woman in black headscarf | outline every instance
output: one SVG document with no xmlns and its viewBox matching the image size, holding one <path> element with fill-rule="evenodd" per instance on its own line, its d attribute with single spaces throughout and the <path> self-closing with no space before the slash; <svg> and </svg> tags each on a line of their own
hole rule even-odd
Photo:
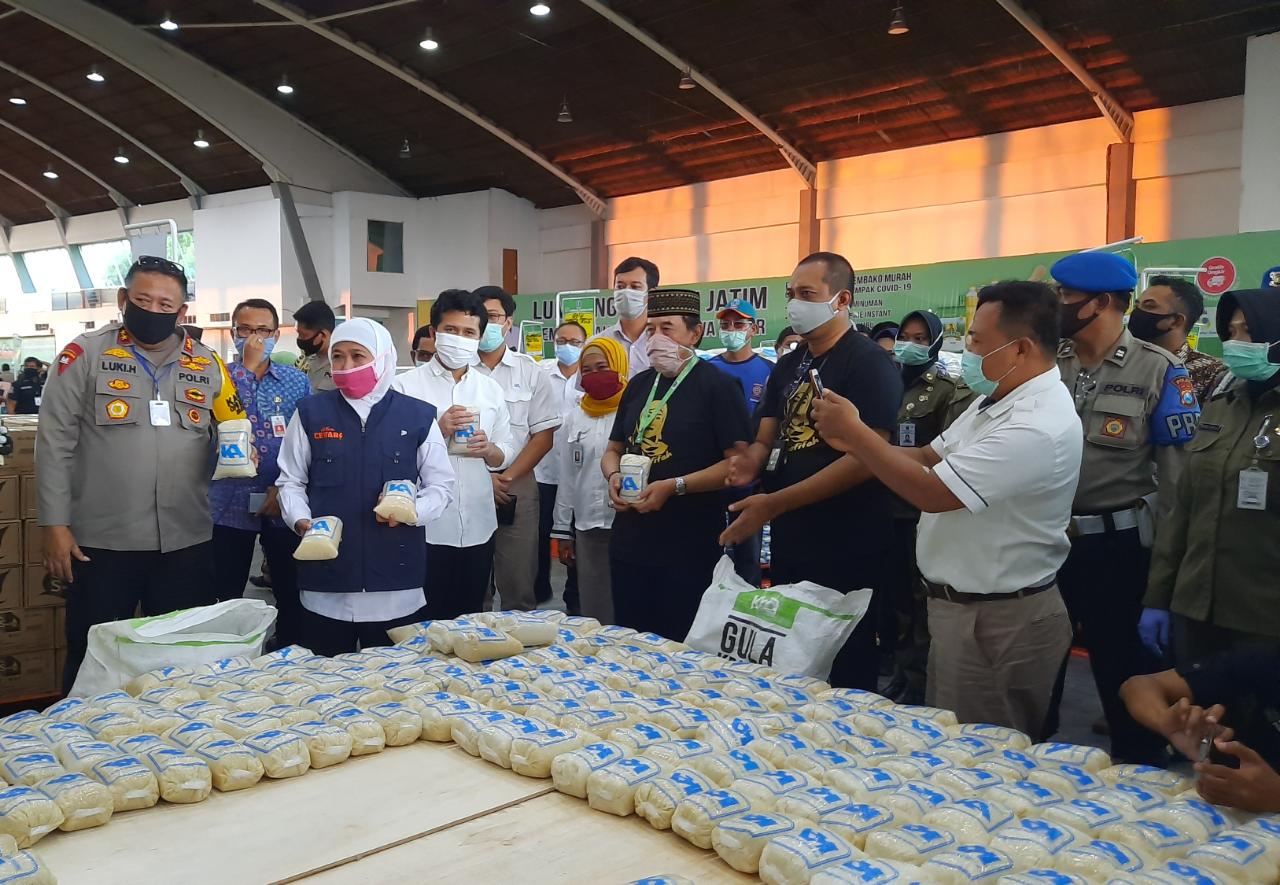
<svg viewBox="0 0 1280 885">
<path fill-rule="evenodd" d="M 898 416 L 898 445 L 908 447 L 922 447 L 930 444 L 972 400 L 974 392 L 949 375 L 938 359 L 942 344 L 943 324 L 932 311 L 922 310 L 908 314 L 897 327 L 893 353 L 902 370 L 904 393 Z M 892 591 L 893 605 L 881 608 L 880 648 L 894 651 L 893 678 L 886 693 L 903 703 L 923 703 L 929 641 L 925 599 L 915 562 L 915 536 L 919 512 L 899 499 L 895 503 Z"/>
<path fill-rule="evenodd" d="M 1166 521 L 1158 527 L 1141 628 L 1143 642 L 1159 652 L 1172 647 L 1179 661 L 1197 661 L 1214 652 L 1248 645 L 1280 649 L 1280 289 L 1230 291 L 1219 300 L 1216 321 L 1227 369 L 1211 389 L 1194 438 L 1185 446 L 1188 462 L 1174 489 L 1161 489 L 1161 494 L 1175 494 L 1178 502 Z"/>
</svg>

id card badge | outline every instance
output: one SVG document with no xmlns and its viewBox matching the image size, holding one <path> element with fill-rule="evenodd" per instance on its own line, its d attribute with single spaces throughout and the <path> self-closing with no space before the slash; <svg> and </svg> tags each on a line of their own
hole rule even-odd
<svg viewBox="0 0 1280 885">
<path fill-rule="evenodd" d="M 274 438 L 284 438 L 286 431 L 287 423 L 283 415 L 279 414 L 275 414 L 270 417 L 270 422 Z"/>
<path fill-rule="evenodd" d="M 584 447 L 579 443 L 573 443 L 570 448 L 572 463 L 574 467 L 581 467 L 584 462 Z"/>
<path fill-rule="evenodd" d="M 1250 467 L 1240 471 L 1238 487 L 1237 508 L 1243 510 L 1265 510 L 1268 484 L 1268 473 L 1257 467 Z"/>
<path fill-rule="evenodd" d="M 150 425 L 158 427 L 171 425 L 171 417 L 170 402 L 163 400 L 150 400 L 149 407 Z"/>
<path fill-rule="evenodd" d="M 912 422 L 900 422 L 898 430 L 898 444 L 902 447 L 916 447 L 916 425 Z"/>
<path fill-rule="evenodd" d="M 769 473 L 773 473 L 779 468 L 784 450 L 784 446 L 781 440 L 775 442 L 771 448 L 765 467 L 765 472 Z"/>
<path fill-rule="evenodd" d="M 41 407 L 42 399 L 41 395 L 34 398 L 34 403 L 37 408 Z"/>
</svg>

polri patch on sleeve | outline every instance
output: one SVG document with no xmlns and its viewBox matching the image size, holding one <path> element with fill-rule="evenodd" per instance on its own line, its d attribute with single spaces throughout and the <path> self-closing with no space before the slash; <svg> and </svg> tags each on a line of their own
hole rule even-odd
<svg viewBox="0 0 1280 885">
<path fill-rule="evenodd" d="M 83 348 L 74 341 L 66 346 L 59 355 L 57 360 L 58 364 L 58 374 L 60 375 L 81 356 L 83 355 Z"/>
</svg>

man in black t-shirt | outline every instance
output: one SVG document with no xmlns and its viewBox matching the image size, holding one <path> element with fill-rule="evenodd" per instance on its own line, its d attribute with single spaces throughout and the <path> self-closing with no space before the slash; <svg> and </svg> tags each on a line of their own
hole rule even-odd
<svg viewBox="0 0 1280 885">
<path fill-rule="evenodd" d="M 28 357 L 24 362 L 22 371 L 14 381 L 8 394 L 7 406 L 11 414 L 26 415 L 38 414 L 43 391 L 44 381 L 40 374 L 41 364 L 36 357 Z"/>
<path fill-rule="evenodd" d="M 619 404 L 608 447 L 601 464 L 615 511 L 610 543 L 611 576 L 616 623 L 642 631 L 651 631 L 678 641 L 685 639 L 723 549 L 717 538 L 725 522 L 723 489 L 728 472 L 728 455 L 751 436 L 750 419 L 740 387 L 733 378 L 698 359 L 695 349 L 703 332 L 696 291 L 669 289 L 649 292 L 646 348 L 652 366 L 630 380 Z M 621 497 L 620 458 L 627 453 L 647 456 L 651 461 L 647 483 L 637 501 L 629 502 Z"/>
<path fill-rule="evenodd" d="M 823 386 L 855 401 L 864 421 L 888 440 L 894 430 L 903 389 L 901 375 L 888 353 L 851 327 L 848 314 L 855 275 L 848 261 L 838 254 L 819 252 L 804 258 L 792 273 L 786 289 L 788 320 L 806 343 L 780 358 L 770 377 L 759 410 L 759 430 L 754 444 L 739 446 L 730 464 L 730 484 L 741 488 L 761 477 L 764 491 L 729 507 L 740 515 L 722 534 L 720 543 L 733 544 L 771 522 L 771 576 L 774 584 L 810 581 L 843 592 L 870 587 L 878 597 L 885 578 L 886 553 L 892 540 L 891 495 L 856 461 L 829 447 L 815 430 L 810 410 L 817 395 L 809 373 L 815 369 Z M 876 690 L 878 664 L 875 644 L 878 598 L 873 603 L 834 662 L 829 682 L 834 685 Z"/>
<path fill-rule="evenodd" d="M 1205 660 L 1149 675 L 1131 677 L 1122 686 L 1119 693 L 1131 716 L 1141 724 L 1165 737 L 1179 752 L 1196 762 L 1197 790 L 1208 801 L 1256 812 L 1280 812 L 1280 717 L 1280 650 L 1263 647 L 1243 647 L 1215 655 Z M 1216 761 L 1202 761 L 1202 739 L 1215 733 Z"/>
</svg>

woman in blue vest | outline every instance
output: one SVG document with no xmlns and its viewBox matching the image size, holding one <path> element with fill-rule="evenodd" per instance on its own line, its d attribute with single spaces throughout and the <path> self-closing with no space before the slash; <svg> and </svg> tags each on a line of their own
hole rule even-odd
<svg viewBox="0 0 1280 885">
<path fill-rule="evenodd" d="M 279 455 L 279 501 L 286 523 L 303 535 L 316 517 L 335 516 L 342 520 L 342 535 L 336 560 L 298 562 L 298 583 L 303 610 L 301 642 L 318 654 L 330 656 L 389 643 L 385 629 L 416 620 L 424 606 L 425 524 L 442 513 L 454 495 L 454 475 L 432 405 L 390 390 L 396 363 L 395 347 L 385 327 L 361 317 L 341 324 L 332 335 L 329 352 L 335 389 L 302 399 L 289 425 Z M 372 512 L 389 480 L 410 480 L 416 484 L 416 525 L 386 521 Z"/>
</svg>

